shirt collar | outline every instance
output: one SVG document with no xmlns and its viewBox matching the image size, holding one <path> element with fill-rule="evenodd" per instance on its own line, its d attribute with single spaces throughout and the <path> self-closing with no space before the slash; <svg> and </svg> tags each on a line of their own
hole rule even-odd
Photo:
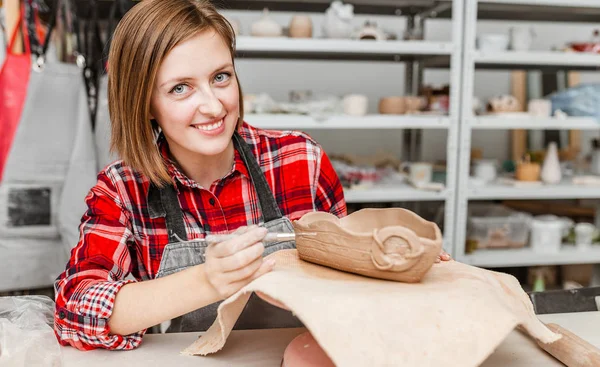
<svg viewBox="0 0 600 367">
<path fill-rule="evenodd" d="M 174 180 L 179 181 L 182 185 L 194 188 L 200 188 L 200 185 L 185 175 L 178 167 L 175 161 L 170 158 L 168 143 L 162 132 L 157 139 L 157 146 L 163 158 L 167 164 L 167 168 L 170 175 Z M 250 177 L 249 172 L 240 154 L 237 149 L 234 149 L 234 162 L 231 171 L 221 180 L 224 180 L 236 173 L 236 172 L 249 178 Z"/>
</svg>

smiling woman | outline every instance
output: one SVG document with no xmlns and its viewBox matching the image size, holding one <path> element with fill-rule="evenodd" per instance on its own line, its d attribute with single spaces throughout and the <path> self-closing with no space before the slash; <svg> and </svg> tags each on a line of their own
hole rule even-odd
<svg viewBox="0 0 600 367">
<path fill-rule="evenodd" d="M 205 331 L 214 321 L 218 304 L 253 280 L 271 270 L 275 264 L 262 257 L 281 249 L 295 248 L 294 240 L 262 244 L 266 232 L 293 232 L 291 221 L 310 211 L 325 211 L 341 217 L 347 214 L 342 187 L 327 156 L 319 144 L 303 133 L 291 131 L 268 131 L 255 128 L 244 122 L 240 88 L 233 60 L 235 41 L 233 29 L 209 2 L 189 0 L 145 0 L 133 7 L 122 19 L 115 31 L 109 55 L 109 106 L 112 128 L 112 149 L 122 157 L 99 172 L 97 183 L 85 198 L 89 209 L 82 216 L 79 240 L 66 267 L 55 283 L 56 294 L 55 332 L 61 343 L 79 348 L 133 349 L 139 345 L 147 328 L 171 319 L 169 331 Z M 289 311 L 278 308 L 253 295 L 235 328 L 269 328 L 302 325 Z M 235 230 L 240 235 L 217 244 L 189 240 L 200 239 L 211 233 L 229 233 Z"/>
</svg>

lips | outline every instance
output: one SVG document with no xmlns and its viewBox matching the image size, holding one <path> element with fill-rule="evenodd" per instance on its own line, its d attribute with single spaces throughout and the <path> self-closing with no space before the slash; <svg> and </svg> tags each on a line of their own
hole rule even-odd
<svg viewBox="0 0 600 367">
<path fill-rule="evenodd" d="M 191 125 L 195 128 L 202 131 L 211 131 L 215 130 L 219 128 L 223 125 L 225 119 L 221 119 L 215 122 L 201 124 Z"/>
</svg>

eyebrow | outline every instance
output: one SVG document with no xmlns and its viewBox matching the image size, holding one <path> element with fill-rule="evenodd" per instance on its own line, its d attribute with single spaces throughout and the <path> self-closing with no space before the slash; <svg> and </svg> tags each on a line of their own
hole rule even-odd
<svg viewBox="0 0 600 367">
<path fill-rule="evenodd" d="M 187 81 L 194 79 L 195 78 L 187 77 L 176 77 L 168 80 L 160 84 L 160 88 L 168 84 L 176 82 L 179 83 Z M 221 71 L 228 68 L 232 68 L 233 64 L 230 62 L 228 62 L 215 69 L 214 73 Z"/>
</svg>

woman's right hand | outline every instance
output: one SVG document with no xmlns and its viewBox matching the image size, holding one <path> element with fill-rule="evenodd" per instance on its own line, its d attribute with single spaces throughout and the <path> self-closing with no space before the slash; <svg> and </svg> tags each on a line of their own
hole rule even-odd
<svg viewBox="0 0 600 367">
<path fill-rule="evenodd" d="M 205 254 L 205 259 L 204 270 L 208 281 L 222 299 L 227 298 L 258 277 L 272 270 L 276 262 L 271 259 L 263 261 L 264 244 L 261 241 L 267 233 L 266 228 L 255 226 L 249 227 L 242 227 L 234 232 L 240 235 L 232 239 L 215 244 L 210 244 L 207 248 Z"/>
</svg>

